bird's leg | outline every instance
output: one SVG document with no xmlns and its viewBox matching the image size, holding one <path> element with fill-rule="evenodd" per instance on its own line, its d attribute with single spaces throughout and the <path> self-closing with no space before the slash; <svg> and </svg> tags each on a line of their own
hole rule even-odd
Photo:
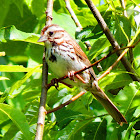
<svg viewBox="0 0 140 140">
<path fill-rule="evenodd" d="M 72 71 L 68 72 L 68 77 L 69 79 L 74 81 L 74 75 L 81 81 L 85 84 L 86 82 L 79 74 L 75 74 L 75 71 Z"/>
</svg>

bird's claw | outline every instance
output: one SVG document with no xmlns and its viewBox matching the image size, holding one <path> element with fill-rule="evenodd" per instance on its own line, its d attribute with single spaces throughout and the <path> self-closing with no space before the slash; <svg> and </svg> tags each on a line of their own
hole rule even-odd
<svg viewBox="0 0 140 140">
<path fill-rule="evenodd" d="M 59 83 L 58 85 L 58 80 L 59 79 L 55 78 L 51 80 L 51 83 L 54 87 L 55 85 L 55 87 L 58 91 Z"/>
</svg>

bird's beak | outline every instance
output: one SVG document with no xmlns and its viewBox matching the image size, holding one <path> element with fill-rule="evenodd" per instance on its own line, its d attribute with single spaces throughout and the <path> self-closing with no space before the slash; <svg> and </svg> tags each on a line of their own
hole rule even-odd
<svg viewBox="0 0 140 140">
<path fill-rule="evenodd" d="M 47 39 L 45 35 L 42 35 L 37 42 L 43 42 L 47 41 Z"/>
</svg>

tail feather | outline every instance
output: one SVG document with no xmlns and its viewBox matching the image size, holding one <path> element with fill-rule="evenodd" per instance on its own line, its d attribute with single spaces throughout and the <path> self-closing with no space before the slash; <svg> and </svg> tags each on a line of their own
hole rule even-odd
<svg viewBox="0 0 140 140">
<path fill-rule="evenodd" d="M 117 108 L 107 96 L 99 87 L 98 90 L 99 91 L 92 91 L 92 93 L 95 97 L 104 107 L 113 118 L 114 118 L 122 127 L 123 123 L 127 123 L 126 119 L 124 117 Z"/>
</svg>

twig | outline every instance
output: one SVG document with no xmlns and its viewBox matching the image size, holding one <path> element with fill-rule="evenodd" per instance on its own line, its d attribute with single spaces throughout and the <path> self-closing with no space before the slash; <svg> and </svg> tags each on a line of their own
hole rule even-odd
<svg viewBox="0 0 140 140">
<path fill-rule="evenodd" d="M 91 11 L 101 27 L 106 36 L 110 42 L 113 48 L 115 49 L 119 49 L 120 47 L 116 40 L 115 40 L 108 27 L 107 26 L 107 25 L 102 17 L 100 13 L 91 0 L 85 0 Z M 122 64 L 123 64 L 127 71 L 133 73 L 133 75 L 130 75 L 132 79 L 136 81 L 140 81 L 140 80 L 137 76 L 136 72 L 134 70 L 131 66 L 131 65 L 125 56 L 121 59 Z M 117 51 L 117 55 L 120 56 L 121 52 L 122 51 Z M 127 49 L 126 51 L 128 51 Z"/>
<path fill-rule="evenodd" d="M 108 74 L 110 73 L 110 72 L 117 64 L 127 52 L 127 50 L 124 50 L 121 54 L 113 64 L 113 65 L 108 68 L 98 79 L 97 77 L 98 81 Z"/>
<path fill-rule="evenodd" d="M 82 31 L 82 26 L 79 21 L 72 8 L 71 9 L 70 1 L 69 0 L 65 0 L 66 6 L 66 7 L 71 15 L 71 16 L 75 23 L 77 27 L 79 27 Z"/>
<path fill-rule="evenodd" d="M 48 68 L 45 58 L 46 53 L 46 49 L 44 47 L 43 60 L 42 75 L 42 88 L 40 102 L 39 112 L 38 116 L 37 129 L 36 133 L 35 140 L 42 140 L 44 127 L 45 121 L 45 117 L 46 113 L 45 106 L 46 102 L 47 90 L 48 90 L 45 86 L 48 80 Z"/>
<path fill-rule="evenodd" d="M 56 111 L 62 108 L 67 105 L 76 100 L 80 97 L 86 93 L 82 91 L 80 93 L 73 97 L 71 99 L 57 107 L 52 109 L 53 110 L 48 110 L 47 113 L 48 114 Z"/>
<path fill-rule="evenodd" d="M 53 0 L 48 0 L 47 3 L 47 8 L 45 14 L 46 12 L 46 25 L 50 25 L 52 21 L 53 17 L 52 18 L 53 6 Z"/>
<path fill-rule="evenodd" d="M 125 49 L 117 59 L 113 64 L 113 65 L 108 68 L 99 78 L 98 79 L 97 77 L 98 81 L 108 74 L 110 73 L 110 72 L 117 64 L 127 52 L 128 50 L 128 48 L 133 48 L 140 42 L 140 38 L 139 40 L 132 45 L 133 46 L 129 46 L 122 48 L 121 47 L 121 51 L 123 49 Z M 113 52 L 114 54 L 117 50 Z"/>
<path fill-rule="evenodd" d="M 125 3 L 125 1 L 124 0 L 120 0 L 121 5 L 123 9 L 123 15 L 126 17 L 128 17 L 127 14 Z M 131 64 L 133 64 L 131 63 L 135 60 L 134 59 L 132 48 L 130 48 L 129 51 L 129 60 Z"/>
<path fill-rule="evenodd" d="M 123 9 L 123 13 L 125 17 L 127 17 L 127 13 L 125 5 L 125 1 L 124 0 L 120 0 L 121 5 Z"/>
<path fill-rule="evenodd" d="M 79 21 L 72 8 L 71 9 L 70 1 L 69 0 L 65 0 L 66 6 L 66 7 L 68 10 L 72 18 L 76 25 L 79 29 L 78 31 L 80 32 L 83 28 Z M 89 50 L 91 47 L 91 45 L 89 41 L 85 41 L 85 44 Z M 99 72 L 103 71 L 103 70 L 100 63 L 99 62 L 97 68 Z M 95 61 L 99 60 L 97 59 L 99 58 L 95 58 Z"/>
<path fill-rule="evenodd" d="M 43 59 L 42 75 L 42 88 L 40 102 L 39 112 L 38 116 L 37 129 L 36 133 L 35 140 L 42 140 L 43 136 L 43 133 L 45 121 L 46 112 L 45 108 L 47 93 L 47 89 L 48 91 L 49 87 L 46 87 L 46 85 L 48 81 L 48 64 L 47 66 L 45 55 L 46 57 L 46 48 L 44 48 Z M 48 0 L 47 4 L 46 17 L 46 25 L 50 25 L 52 20 L 52 16 L 53 4 L 53 0 Z"/>
</svg>

